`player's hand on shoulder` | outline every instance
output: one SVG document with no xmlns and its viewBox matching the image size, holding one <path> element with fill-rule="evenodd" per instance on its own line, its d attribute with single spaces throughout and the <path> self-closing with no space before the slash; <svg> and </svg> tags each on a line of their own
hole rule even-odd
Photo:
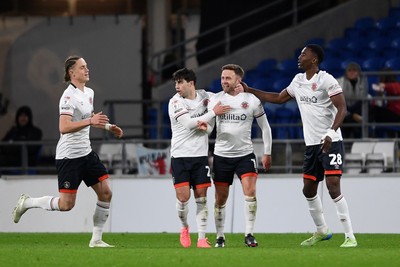
<svg viewBox="0 0 400 267">
<path fill-rule="evenodd" d="M 217 116 L 222 115 L 230 111 L 231 109 L 232 108 L 228 105 L 223 105 L 222 106 L 221 101 L 218 101 L 214 107 L 213 110 L 216 115 Z"/>
</svg>

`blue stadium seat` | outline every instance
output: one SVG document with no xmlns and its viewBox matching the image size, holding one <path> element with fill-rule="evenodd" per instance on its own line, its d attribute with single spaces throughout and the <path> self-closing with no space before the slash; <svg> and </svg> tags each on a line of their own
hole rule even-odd
<svg viewBox="0 0 400 267">
<path fill-rule="evenodd" d="M 272 91 L 275 92 L 280 92 L 284 89 L 289 85 L 293 78 L 294 77 L 285 77 L 287 78 L 282 78 L 275 81 L 272 86 Z"/>
<path fill-rule="evenodd" d="M 393 70 L 400 70 L 400 57 L 396 57 L 398 58 L 393 58 L 386 61 L 384 67 L 389 68 L 391 68 Z"/>
<path fill-rule="evenodd" d="M 275 80 L 273 79 L 275 78 L 266 77 L 262 77 L 258 79 L 254 82 L 253 87 L 257 89 L 265 91 L 273 91 L 273 84 Z"/>
<path fill-rule="evenodd" d="M 337 58 L 328 58 L 321 62 L 320 67 L 321 69 L 326 71 L 329 72 L 337 72 L 338 70 L 341 72 L 342 72 L 341 65 L 341 60 Z"/>
<path fill-rule="evenodd" d="M 363 40 L 352 40 L 348 42 L 346 47 L 347 47 L 348 50 L 352 51 L 355 55 L 362 51 L 364 49 L 368 46 L 368 43 Z"/>
<path fill-rule="evenodd" d="M 326 47 L 326 49 L 335 51 L 339 51 L 345 49 L 347 49 L 347 45 L 348 41 L 344 38 L 335 38 L 327 42 Z"/>
<path fill-rule="evenodd" d="M 400 57 L 400 49 L 398 48 L 391 48 L 393 47 L 386 49 L 383 51 L 381 51 L 381 53 L 382 57 L 388 60 L 389 59 L 393 58 Z"/>
<path fill-rule="evenodd" d="M 382 51 L 390 47 L 391 43 L 391 41 L 389 38 L 385 37 L 380 37 L 375 39 L 371 41 L 370 41 L 368 45 L 370 49 L 376 50 L 378 51 Z"/>
<path fill-rule="evenodd" d="M 294 130 L 292 126 L 284 125 L 280 126 L 279 124 L 290 124 L 294 122 L 294 116 L 293 111 L 287 108 L 283 107 L 276 109 L 275 114 L 275 118 L 277 126 L 276 127 L 276 134 L 275 138 L 278 139 L 292 139 L 294 136 Z"/>
<path fill-rule="evenodd" d="M 360 58 L 366 59 L 367 58 L 380 57 L 382 53 L 381 52 L 380 50 L 375 50 L 368 48 L 364 48 L 366 49 L 361 50 L 358 54 Z"/>
<path fill-rule="evenodd" d="M 295 73 L 299 72 L 298 71 L 298 63 L 297 59 L 285 59 L 287 60 L 283 60 L 278 63 L 278 69 L 291 76 Z"/>
<path fill-rule="evenodd" d="M 262 75 L 268 75 L 269 72 L 276 69 L 277 67 L 277 60 L 270 58 L 266 59 L 265 59 L 259 62 L 256 69 L 258 73 L 259 73 Z"/>
<path fill-rule="evenodd" d="M 390 44 L 391 48 L 398 49 L 400 49 L 400 34 L 398 37 L 393 39 Z"/>
<path fill-rule="evenodd" d="M 209 87 L 208 91 L 215 93 L 220 92 L 222 89 L 221 85 L 221 81 L 220 78 L 216 78 L 218 79 L 214 79 L 211 83 Z"/>
<path fill-rule="evenodd" d="M 367 17 L 363 17 L 355 21 L 354 26 L 355 28 L 363 30 L 367 30 L 375 27 L 375 21 L 372 17 L 368 16 Z"/>
<path fill-rule="evenodd" d="M 344 32 L 344 36 L 346 40 L 363 39 L 367 38 L 366 37 L 365 32 L 363 30 L 356 28 L 352 27 L 350 28 L 346 28 Z"/>
<path fill-rule="evenodd" d="M 318 38 L 312 38 L 306 41 L 306 44 L 316 44 L 322 46 L 320 47 L 324 47 L 325 43 L 325 42 L 324 38 L 320 38 L 316 37 Z"/>
<path fill-rule="evenodd" d="M 347 58 L 341 61 L 341 66 L 340 64 L 342 71 L 343 69 L 343 75 L 344 73 L 344 72 L 347 66 L 350 62 L 355 62 L 359 64 L 361 67 L 363 60 L 363 59 L 359 57 L 349 57 L 351 58 Z"/>
<path fill-rule="evenodd" d="M 386 17 L 379 19 L 375 22 L 375 27 L 380 30 L 386 32 L 391 30 L 396 27 L 396 20 L 393 18 L 389 16 L 387 17 Z"/>
<path fill-rule="evenodd" d="M 369 58 L 363 61 L 361 66 L 364 71 L 378 71 L 382 69 L 384 65 L 385 61 L 385 59 L 381 57 L 375 57 L 373 58 Z"/>
</svg>

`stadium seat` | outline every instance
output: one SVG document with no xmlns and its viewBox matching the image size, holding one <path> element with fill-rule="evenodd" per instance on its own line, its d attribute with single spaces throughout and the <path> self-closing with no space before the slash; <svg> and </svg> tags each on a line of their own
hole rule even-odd
<svg viewBox="0 0 400 267">
<path fill-rule="evenodd" d="M 375 145 L 372 152 L 366 156 L 366 160 L 368 160 L 368 156 L 370 154 L 369 159 L 371 159 L 371 154 L 379 155 L 373 157 L 374 159 L 381 158 L 383 159 L 383 167 L 384 167 L 383 171 L 386 171 L 393 170 L 395 166 L 395 142 L 391 141 L 377 141 Z"/>
<path fill-rule="evenodd" d="M 270 59 L 265 59 L 259 62 L 256 69 L 258 73 L 259 73 L 262 75 L 268 75 L 269 72 L 277 68 L 277 60 L 269 58 Z"/>
<path fill-rule="evenodd" d="M 218 79 L 214 79 L 211 83 L 209 87 L 208 91 L 215 93 L 220 92 L 222 89 L 221 85 L 221 81 L 220 78 L 216 78 Z"/>
<path fill-rule="evenodd" d="M 363 61 L 361 66 L 363 71 L 379 71 L 383 68 L 385 61 L 385 59 L 380 57 L 372 57 L 374 58 L 369 58 Z"/>
<path fill-rule="evenodd" d="M 391 43 L 391 41 L 389 38 L 385 37 L 379 37 L 369 42 L 368 47 L 371 49 L 379 51 L 382 51 L 390 47 Z"/>
<path fill-rule="evenodd" d="M 272 91 L 275 92 L 280 92 L 288 86 L 292 80 L 292 77 L 288 78 L 282 78 L 275 81 L 272 86 Z"/>
<path fill-rule="evenodd" d="M 354 27 L 361 30 L 367 30 L 375 27 L 375 21 L 372 17 L 368 16 L 367 17 L 363 17 L 359 19 L 356 20 L 354 24 Z"/>
<path fill-rule="evenodd" d="M 339 51 L 345 49 L 347 49 L 347 46 L 346 48 L 348 41 L 344 38 L 337 38 L 330 40 L 326 45 L 326 49 L 328 50 Z"/>
<path fill-rule="evenodd" d="M 398 49 L 400 49 L 400 34 L 399 37 L 392 39 L 391 43 L 390 44 L 391 48 Z"/>
<path fill-rule="evenodd" d="M 363 39 L 367 38 L 366 37 L 365 32 L 363 30 L 356 28 L 352 27 L 350 28 L 346 28 L 344 31 L 344 36 L 346 40 Z"/>
<path fill-rule="evenodd" d="M 277 126 L 276 127 L 276 133 L 275 138 L 278 139 L 292 139 L 294 135 L 294 131 L 293 127 L 289 125 L 284 125 L 286 124 L 292 124 L 294 116 L 293 111 L 289 109 L 284 107 L 281 107 L 275 110 L 275 118 Z M 279 124 L 283 124 L 283 125 L 279 125 Z"/>
<path fill-rule="evenodd" d="M 265 91 L 273 91 L 273 86 L 274 80 L 273 78 L 265 77 L 261 77 L 254 82 L 253 87 L 260 90 Z"/>
<path fill-rule="evenodd" d="M 324 38 L 322 38 L 316 37 L 318 38 L 313 38 L 306 41 L 306 44 L 316 44 L 322 47 L 324 47 L 325 43 L 325 42 Z"/>
<path fill-rule="evenodd" d="M 339 71 L 342 72 L 341 66 L 341 62 L 340 59 L 334 58 L 329 58 L 320 63 L 320 68 L 323 70 L 325 70 L 330 73 Z"/>
<path fill-rule="evenodd" d="M 375 27 L 381 31 L 386 32 L 390 31 L 391 30 L 396 27 L 396 20 L 393 18 L 389 16 L 387 17 L 386 17 L 379 19 L 375 22 Z"/>
<path fill-rule="evenodd" d="M 364 171 L 365 166 L 366 156 L 368 153 L 372 153 L 373 150 L 375 145 L 375 142 L 374 142 L 357 141 L 353 143 L 351 148 L 351 152 L 346 154 L 345 160 L 345 164 L 346 172 L 349 173 L 357 174 Z"/>
<path fill-rule="evenodd" d="M 396 57 L 398 58 L 393 58 L 386 61 L 384 67 L 389 68 L 393 70 L 400 70 L 400 57 Z"/>
<path fill-rule="evenodd" d="M 360 54 L 359 53 L 368 46 L 368 43 L 363 40 L 352 40 L 348 42 L 346 47 L 348 47 L 346 48 L 354 53 L 354 55 Z"/>
<path fill-rule="evenodd" d="M 287 60 L 283 60 L 278 63 L 278 69 L 290 76 L 298 72 L 298 63 L 297 59 L 285 59 Z"/>
<path fill-rule="evenodd" d="M 123 144 L 121 143 L 102 143 L 100 146 L 99 150 L 98 155 L 100 159 L 103 163 L 109 170 L 111 172 L 115 172 L 121 170 L 122 162 Z"/>
</svg>

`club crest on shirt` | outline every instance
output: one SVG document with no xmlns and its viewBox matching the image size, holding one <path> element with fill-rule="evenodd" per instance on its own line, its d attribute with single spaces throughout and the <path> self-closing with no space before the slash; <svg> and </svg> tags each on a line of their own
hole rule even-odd
<svg viewBox="0 0 400 267">
<path fill-rule="evenodd" d="M 241 106 L 243 109 L 247 109 L 249 106 L 248 102 L 243 102 L 242 101 Z"/>
<path fill-rule="evenodd" d="M 89 99 L 90 104 L 92 105 L 93 103 L 93 98 L 91 96 Z"/>
<path fill-rule="evenodd" d="M 208 104 L 210 100 L 208 99 L 204 99 L 203 102 L 203 106 L 206 106 L 204 107 L 208 106 Z"/>
<path fill-rule="evenodd" d="M 317 88 L 317 84 L 316 83 L 312 83 L 311 88 L 314 92 Z"/>
</svg>

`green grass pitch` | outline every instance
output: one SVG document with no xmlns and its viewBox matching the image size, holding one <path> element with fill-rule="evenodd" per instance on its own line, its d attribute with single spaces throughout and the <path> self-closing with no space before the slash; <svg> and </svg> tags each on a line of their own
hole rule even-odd
<svg viewBox="0 0 400 267">
<path fill-rule="evenodd" d="M 381 267 L 400 266 L 400 234 L 356 234 L 359 246 L 355 248 L 338 248 L 344 239 L 343 234 L 335 234 L 331 240 L 321 242 L 313 247 L 304 248 L 299 246 L 300 242 L 309 237 L 311 234 L 254 234 L 260 246 L 253 248 L 244 247 L 243 234 L 226 234 L 226 248 L 197 249 L 196 245 L 197 235 L 192 233 L 192 247 L 186 249 L 181 247 L 179 241 L 179 234 L 165 233 L 105 233 L 102 238 L 107 242 L 116 246 L 115 248 L 89 248 L 88 244 L 91 234 L 87 233 L 0 233 L 0 267 L 36 266 L 44 267 L 49 266 L 108 266 L 166 266 L 176 267 L 181 266 L 192 267 L 227 266 L 231 267 L 242 266 L 260 267 L 265 266 L 310 266 L 331 267 L 347 266 L 354 267 L 361 266 L 365 267 L 374 266 Z M 208 234 L 210 240 L 214 243 L 215 234 Z"/>
</svg>

